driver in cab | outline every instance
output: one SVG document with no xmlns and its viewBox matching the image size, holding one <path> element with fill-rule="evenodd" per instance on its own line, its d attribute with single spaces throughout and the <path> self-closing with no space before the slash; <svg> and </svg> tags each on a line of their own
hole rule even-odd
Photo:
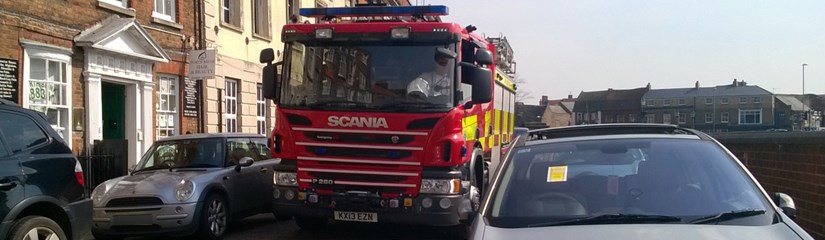
<svg viewBox="0 0 825 240">
<path fill-rule="evenodd" d="M 428 72 L 424 72 L 408 84 L 407 89 L 407 96 L 410 98 L 420 100 L 426 100 L 433 97 L 442 96 L 448 97 L 450 94 L 453 79 L 450 75 L 454 60 L 457 54 L 445 48 L 438 48 L 435 53 L 434 58 L 435 61 L 433 70 Z"/>
</svg>

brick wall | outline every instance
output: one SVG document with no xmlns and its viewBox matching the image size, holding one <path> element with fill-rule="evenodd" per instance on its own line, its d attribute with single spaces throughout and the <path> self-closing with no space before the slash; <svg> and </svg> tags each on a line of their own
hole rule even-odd
<svg viewBox="0 0 825 240">
<path fill-rule="evenodd" d="M 20 63 L 20 83 L 23 84 L 22 77 L 26 68 L 23 61 L 23 50 L 20 43 L 22 39 L 72 50 L 71 63 L 72 67 L 71 74 L 72 107 L 76 114 L 85 115 L 85 92 L 82 72 L 85 61 L 83 48 L 74 46 L 74 37 L 84 30 L 113 15 L 125 18 L 135 17 L 155 42 L 168 53 L 171 59 L 170 63 L 155 64 L 155 73 L 175 74 L 183 78 L 186 74 L 186 55 L 196 41 L 195 36 L 194 1 L 186 0 L 176 0 L 177 12 L 173 23 L 158 20 L 152 17 L 154 0 L 130 0 L 128 9 L 113 9 L 102 6 L 99 0 L 81 0 L 65 1 L 43 0 L 27 0 L 25 1 L 0 1 L 0 39 L 0 58 L 17 59 Z M 73 129 L 73 139 L 69 140 L 73 146 L 73 151 L 77 154 L 83 153 L 85 144 L 85 129 Z M 198 132 L 198 119 L 184 117 L 180 123 L 181 134 L 187 131 Z M 22 85 L 19 97 L 22 103 Z"/>
<path fill-rule="evenodd" d="M 788 194 L 794 199 L 797 209 L 797 223 L 817 239 L 825 239 L 825 132 L 768 132 L 763 133 L 734 133 L 718 134 L 713 136 L 733 152 L 748 168 L 770 195 L 776 192 L 782 192 Z"/>
</svg>

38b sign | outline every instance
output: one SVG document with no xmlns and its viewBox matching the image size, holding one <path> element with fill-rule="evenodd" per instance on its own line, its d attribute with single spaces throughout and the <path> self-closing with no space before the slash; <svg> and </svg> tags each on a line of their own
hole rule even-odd
<svg viewBox="0 0 825 240">
<path fill-rule="evenodd" d="M 55 85 L 53 84 L 32 81 L 30 85 L 30 94 L 29 98 L 36 103 L 54 103 L 55 97 Z"/>
</svg>

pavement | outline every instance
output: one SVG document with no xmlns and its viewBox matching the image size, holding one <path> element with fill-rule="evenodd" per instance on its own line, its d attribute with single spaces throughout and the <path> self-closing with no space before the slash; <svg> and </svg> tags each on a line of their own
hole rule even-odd
<svg viewBox="0 0 825 240">
<path fill-rule="evenodd" d="M 301 230 L 293 221 L 276 221 L 271 214 L 259 214 L 233 223 L 229 227 L 229 231 L 224 240 L 260 240 L 267 239 L 290 240 L 321 240 L 332 239 L 353 240 L 358 239 L 405 240 L 409 239 L 422 240 L 426 239 L 439 240 L 450 240 L 457 239 L 453 233 L 457 228 L 380 224 L 331 222 L 327 228 L 321 231 L 311 232 Z M 129 238 L 129 240 L 146 240 L 158 238 Z M 182 240 L 187 238 L 178 238 Z"/>
</svg>

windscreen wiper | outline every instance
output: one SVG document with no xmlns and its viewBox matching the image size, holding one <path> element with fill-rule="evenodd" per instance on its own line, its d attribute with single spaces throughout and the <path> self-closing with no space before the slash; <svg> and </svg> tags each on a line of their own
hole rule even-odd
<svg viewBox="0 0 825 240">
<path fill-rule="evenodd" d="M 344 108 L 354 108 L 359 106 L 363 106 L 366 104 L 362 103 L 353 101 L 326 101 L 322 102 L 318 102 L 307 105 L 311 108 L 333 107 Z"/>
<path fill-rule="evenodd" d="M 745 209 L 747 210 L 732 211 L 728 212 L 724 212 L 713 215 L 698 218 L 690 221 L 689 223 L 694 224 L 719 223 L 718 222 L 753 216 L 765 214 L 767 210 L 761 209 Z"/>
<path fill-rule="evenodd" d="M 681 218 L 672 216 L 658 215 L 628 214 L 605 214 L 601 215 L 598 215 L 551 222 L 534 224 L 527 225 L 530 227 L 541 227 L 552 226 L 575 225 L 600 224 L 619 224 L 642 223 L 654 223 L 685 222 Z"/>
<path fill-rule="evenodd" d="M 153 170 L 166 169 L 167 167 L 168 166 L 159 165 L 158 166 L 154 166 L 145 168 L 132 172 L 132 174 L 139 173 L 137 172 L 149 171 Z"/>
<path fill-rule="evenodd" d="M 191 168 L 207 168 L 216 167 L 216 166 L 212 164 L 208 164 L 203 163 L 199 164 L 194 164 L 181 166 L 177 166 L 169 168 L 169 171 L 172 171 L 180 169 Z"/>
<path fill-rule="evenodd" d="M 442 103 L 441 104 L 437 103 L 421 102 L 398 102 L 381 106 L 379 109 L 383 110 L 390 109 L 442 109 L 449 107 Z"/>
</svg>

